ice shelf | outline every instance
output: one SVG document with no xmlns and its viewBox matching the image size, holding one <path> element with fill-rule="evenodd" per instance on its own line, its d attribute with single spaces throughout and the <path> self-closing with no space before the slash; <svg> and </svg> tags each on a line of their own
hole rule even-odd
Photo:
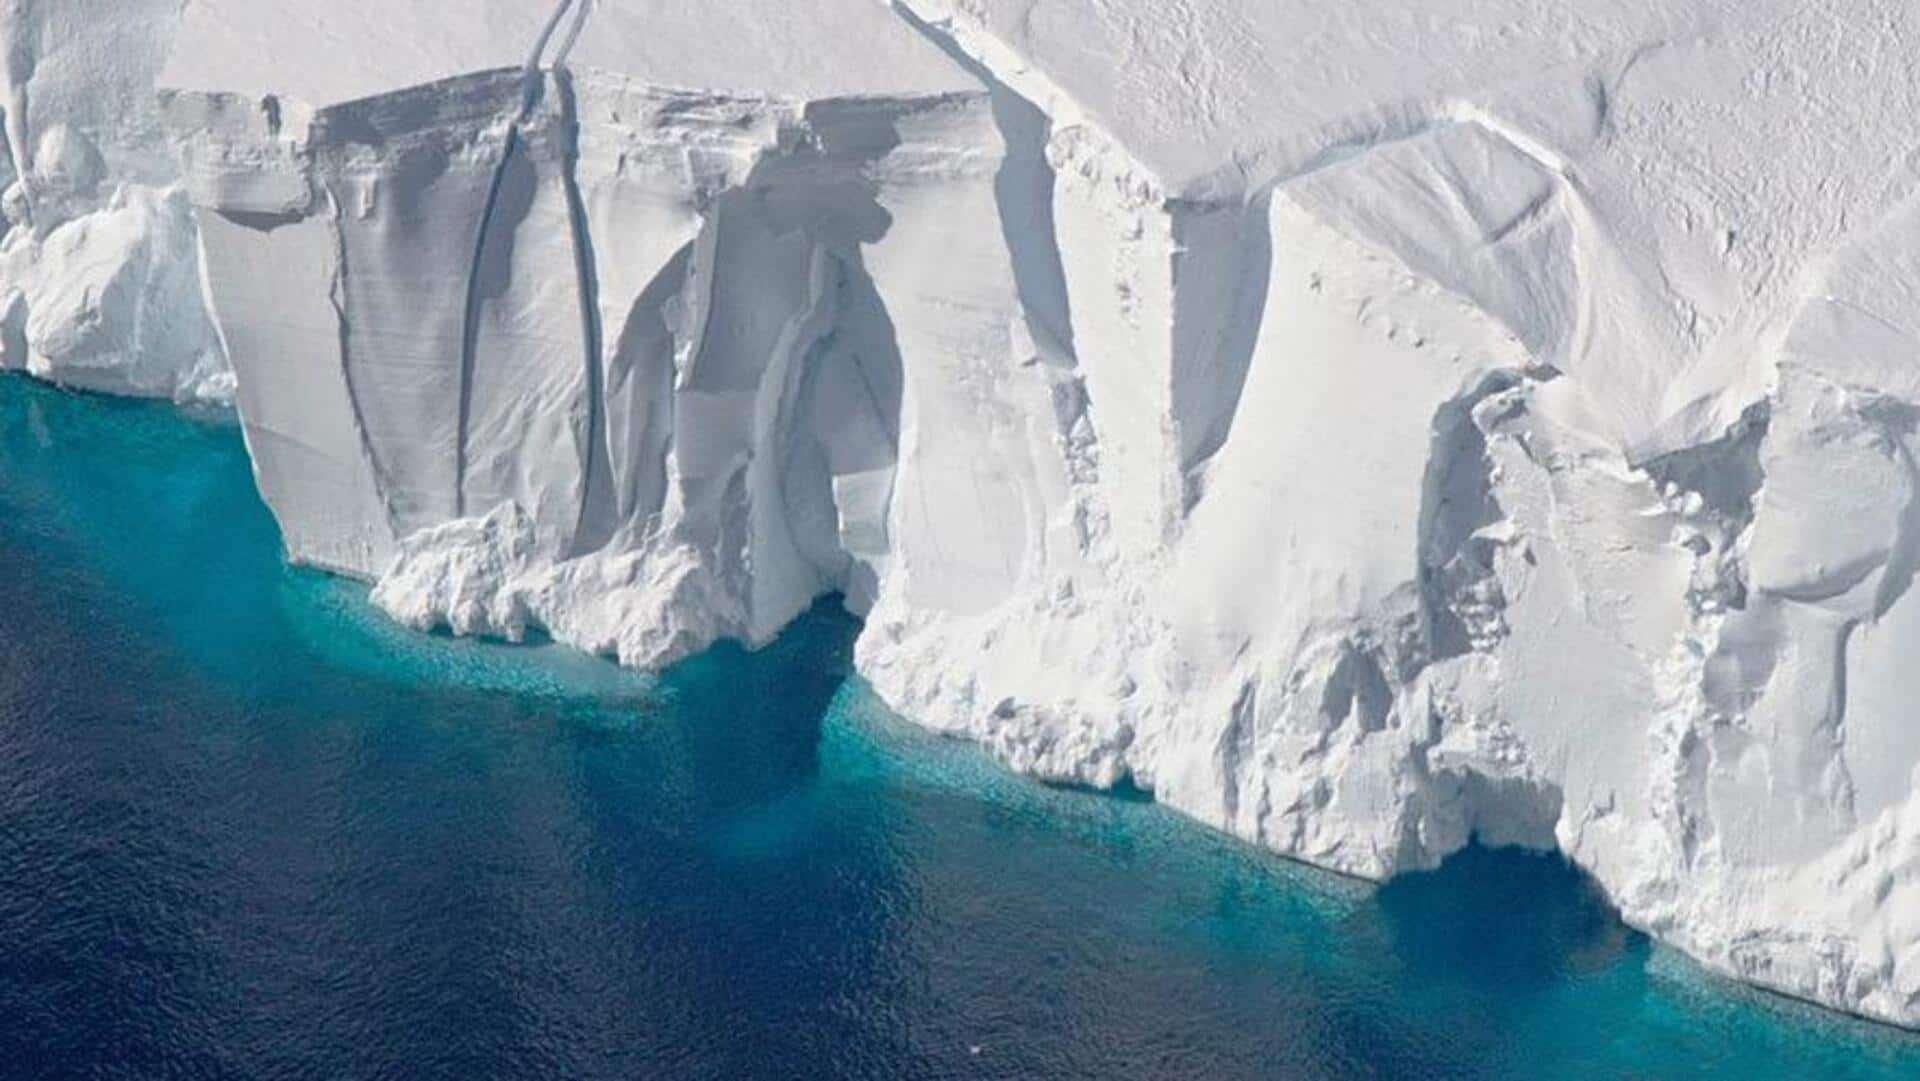
<svg viewBox="0 0 1920 1081">
<path fill-rule="evenodd" d="M 405 622 L 518 639 L 532 629 L 633 665 L 661 665 L 724 638 L 762 644 L 819 596 L 838 592 L 864 620 L 858 668 L 907 718 L 981 741 L 1017 770 L 1099 787 L 1129 781 L 1195 818 L 1286 855 L 1374 879 L 1433 865 L 1472 838 L 1558 849 L 1601 882 L 1631 923 L 1740 978 L 1873 1017 L 1920 1026 L 1920 601 L 1910 597 L 1920 540 L 1920 8 L 1895 0 L 1374 0 L 1331 6 L 1299 0 L 559 0 L 102 0 L 92 3 L 0 2 L 6 81 L 0 363 L 99 390 L 235 399 L 259 481 L 295 559 L 376 581 L 375 600 Z"/>
</svg>

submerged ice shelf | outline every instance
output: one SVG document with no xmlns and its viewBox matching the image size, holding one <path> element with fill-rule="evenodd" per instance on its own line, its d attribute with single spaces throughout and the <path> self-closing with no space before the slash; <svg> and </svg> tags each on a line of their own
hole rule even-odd
<svg viewBox="0 0 1920 1081">
<path fill-rule="evenodd" d="M 1919 648 L 1915 444 L 1920 434 L 1920 67 L 1920 14 L 1899 3 L 1505 1 L 1459 5 L 1023 0 L 408 2 L 115 1 L 125 20 L 18 0 L 0 10 L 7 54 L 8 235 L 0 249 L 0 362 L 103 390 L 236 398 L 257 477 L 295 559 L 378 581 L 378 602 L 408 623 L 519 638 L 531 628 L 633 665 L 659 665 L 727 637 L 760 644 L 829 592 L 864 617 L 858 668 L 907 717 L 978 739 L 1019 770 L 1096 786 L 1131 781 L 1192 816 L 1282 853 L 1370 878 L 1433 865 L 1471 838 L 1557 848 L 1596 877 L 1632 923 L 1744 979 L 1875 1017 L 1920 1025 L 1920 732 L 1906 658 Z"/>
</svg>

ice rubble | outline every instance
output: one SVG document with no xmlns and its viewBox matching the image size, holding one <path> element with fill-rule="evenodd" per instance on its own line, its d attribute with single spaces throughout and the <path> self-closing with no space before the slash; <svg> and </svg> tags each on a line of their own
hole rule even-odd
<svg viewBox="0 0 1920 1081">
<path fill-rule="evenodd" d="M 1020 770 L 1098 786 L 1130 780 L 1199 819 L 1286 854 L 1367 877 L 1432 865 L 1471 837 L 1559 848 L 1598 878 L 1632 922 L 1733 974 L 1871 1016 L 1920 1025 L 1920 725 L 1913 723 L 1920 516 L 1914 457 L 1920 437 L 1920 11 L 1884 0 L 1497 0 L 1475 5 L 1287 0 L 833 0 L 292 3 L 116 0 L 174 44 L 157 81 L 167 160 L 141 106 L 101 113 L 81 94 L 32 98 L 34 235 L 55 176 L 120 177 L 74 221 L 139 210 L 152 228 L 97 227 L 102 252 L 68 260 L 94 274 L 140 263 L 103 243 L 143 237 L 174 253 L 178 180 L 196 210 L 207 282 L 259 480 L 295 558 L 379 580 L 375 598 L 407 622 L 517 638 L 533 627 L 632 664 L 660 664 L 726 636 L 762 643 L 819 594 L 838 591 L 866 619 L 859 668 L 909 718 L 979 739 Z M 100 298 L 42 253 L 17 282 L 30 354 L 65 297 Z M 111 38 L 101 20 L 50 21 L 28 0 L 3 25 Z M 199 310 L 177 289 L 133 324 L 193 328 Z M 151 56 L 108 68 L 115 94 L 155 77 Z"/>
</svg>

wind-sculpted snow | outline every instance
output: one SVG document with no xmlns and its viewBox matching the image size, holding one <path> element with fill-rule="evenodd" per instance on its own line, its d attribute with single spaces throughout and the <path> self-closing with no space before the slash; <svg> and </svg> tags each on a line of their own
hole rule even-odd
<svg viewBox="0 0 1920 1081">
<path fill-rule="evenodd" d="M 1471 838 L 1557 848 L 1599 880 L 1632 922 L 1735 975 L 1879 1018 L 1920 1025 L 1920 728 L 1914 724 L 1920 419 L 1920 15 L 1901 3 L 1418 2 L 917 0 L 712 5 L 670 0 L 293 5 L 202 0 L 184 6 L 130 3 L 173 41 L 157 95 L 172 159 L 122 152 L 77 100 L 39 117 L 33 221 L 93 175 L 149 186 L 84 210 L 146 221 L 105 237 L 191 238 L 173 177 L 189 198 L 257 476 L 295 558 L 376 580 L 375 599 L 409 624 L 518 639 L 536 631 L 635 665 L 661 664 L 728 637 L 760 644 L 820 595 L 839 593 L 864 619 L 859 668 L 910 719 L 980 740 L 1022 771 L 1095 786 L 1132 782 L 1192 816 L 1284 854 L 1370 878 L 1433 865 Z M 58 355 L 59 297 L 117 296 L 84 275 L 143 281 L 139 251 L 64 258 L 50 232 L 5 331 Z M 135 325 L 193 326 L 194 298 L 162 290 Z M 155 79 L 150 61 L 101 85 Z"/>
</svg>

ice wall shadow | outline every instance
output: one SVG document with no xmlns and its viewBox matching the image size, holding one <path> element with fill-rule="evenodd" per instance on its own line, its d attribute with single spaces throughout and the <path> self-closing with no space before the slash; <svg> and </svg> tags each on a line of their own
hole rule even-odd
<svg viewBox="0 0 1920 1081">
<path fill-rule="evenodd" d="M 1447 859 L 1437 870 L 1399 876 L 1380 888 L 1376 901 L 1387 945 L 1410 972 L 1435 981 L 1505 991 L 1542 988 L 1568 976 L 1601 970 L 1630 957 L 1644 961 L 1647 941 L 1624 925 L 1596 882 L 1560 855 L 1513 848 L 1489 848 L 1476 841 Z"/>
<path fill-rule="evenodd" d="M 852 673 L 852 650 L 860 624 L 845 612 L 838 597 L 825 597 L 792 623 L 772 644 L 752 653 L 734 642 L 723 642 L 663 672 L 658 692 L 670 699 L 679 749 L 667 760 L 686 773 L 677 786 L 706 815 L 722 819 L 745 809 L 771 803 L 809 786 L 818 777 L 823 723 L 831 703 Z"/>
</svg>

